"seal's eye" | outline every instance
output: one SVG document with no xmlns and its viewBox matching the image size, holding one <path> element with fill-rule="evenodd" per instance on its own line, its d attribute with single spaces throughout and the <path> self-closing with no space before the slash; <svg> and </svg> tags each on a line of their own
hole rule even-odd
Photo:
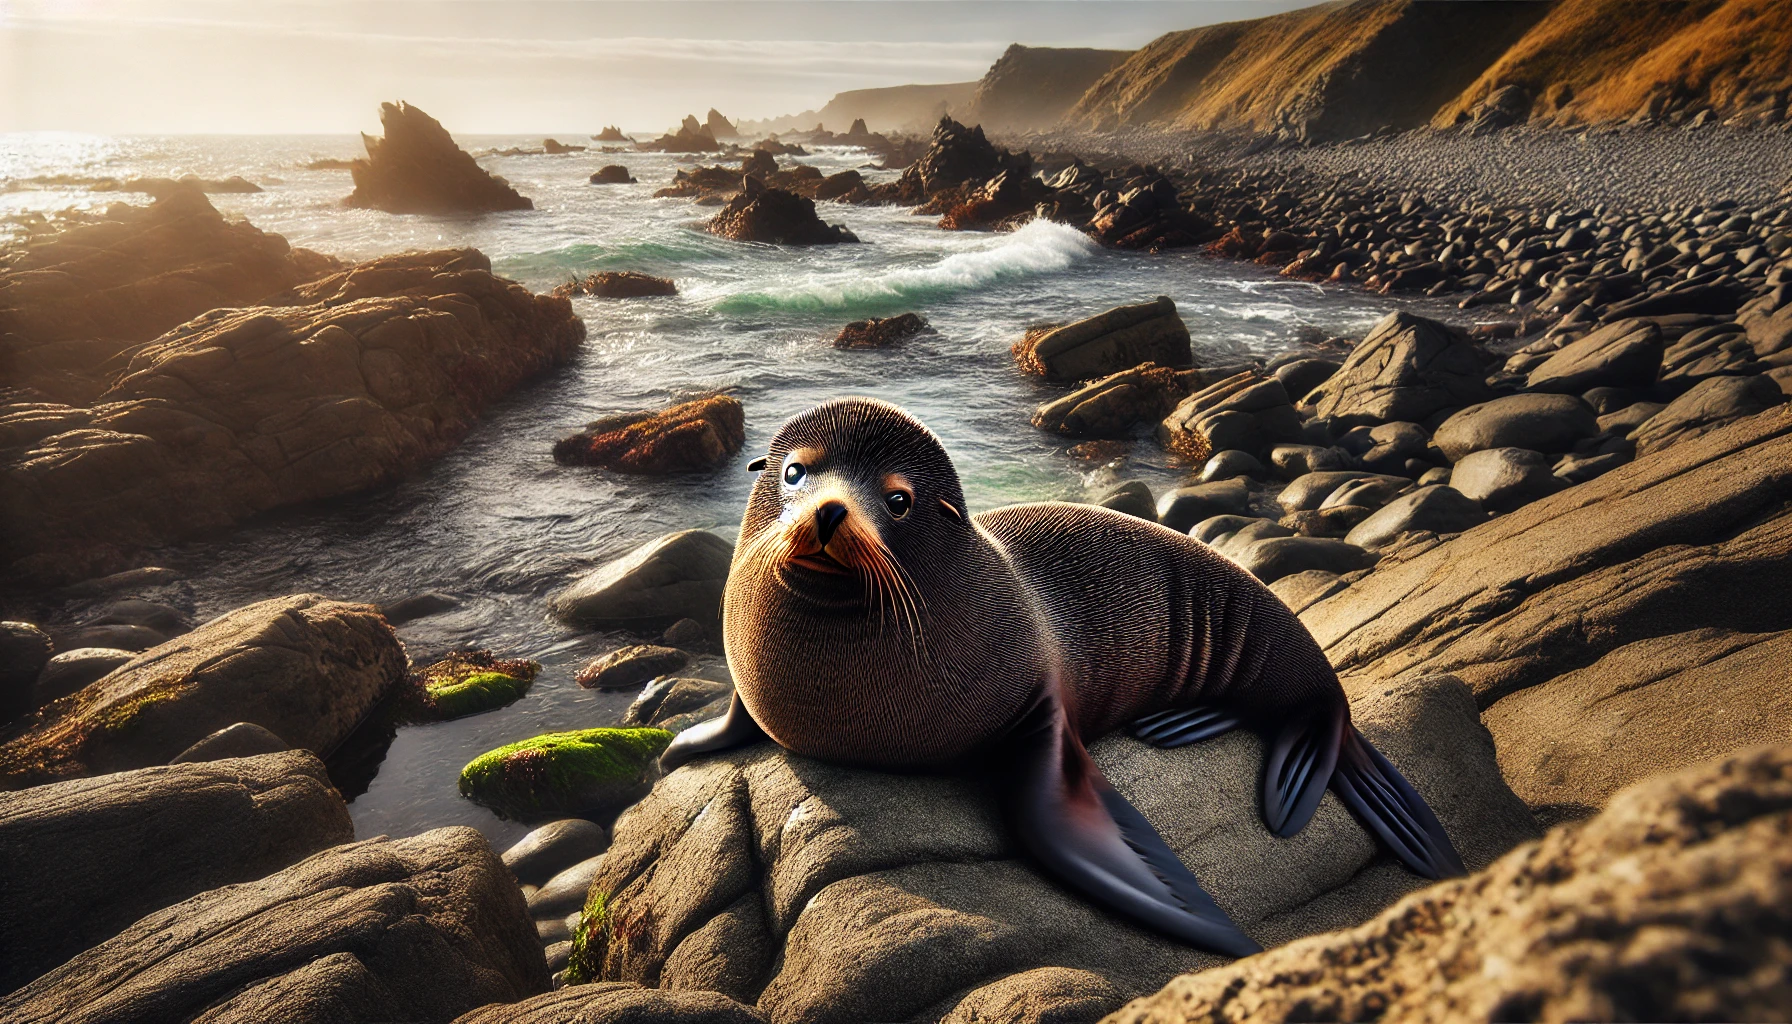
<svg viewBox="0 0 1792 1024">
<path fill-rule="evenodd" d="M 909 511 L 912 505 L 912 497 L 907 491 L 895 490 L 885 494 L 885 503 L 893 517 L 899 519 L 904 517 Z"/>
<path fill-rule="evenodd" d="M 784 469 L 784 480 L 787 484 L 796 485 L 803 479 L 806 473 L 805 467 L 800 462 L 790 462 Z"/>
</svg>

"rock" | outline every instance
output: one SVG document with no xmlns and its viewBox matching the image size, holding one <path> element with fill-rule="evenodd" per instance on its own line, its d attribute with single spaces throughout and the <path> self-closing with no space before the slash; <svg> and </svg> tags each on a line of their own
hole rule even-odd
<svg viewBox="0 0 1792 1024">
<path fill-rule="evenodd" d="M 1349 585 L 1336 574 L 1321 570 L 1309 570 L 1285 576 L 1269 585 L 1272 592 L 1297 614 L 1312 604 Z"/>
<path fill-rule="evenodd" d="M 724 148 L 707 127 L 696 120 L 693 116 L 687 115 L 676 133 L 668 133 L 650 142 L 637 144 L 635 149 L 646 152 L 688 153 L 717 151 Z"/>
<path fill-rule="evenodd" d="M 1367 472 L 1350 470 L 1340 470 L 1308 473 L 1295 478 L 1278 494 L 1277 503 L 1288 513 L 1319 509 L 1326 499 L 1340 487 L 1349 481 L 1374 477 Z"/>
<path fill-rule="evenodd" d="M 620 165 L 606 165 L 597 172 L 591 175 L 589 182 L 593 184 L 632 184 L 638 180 L 631 176 L 627 167 Z"/>
<path fill-rule="evenodd" d="M 1320 510 L 1305 510 L 1287 514 L 1278 521 L 1281 526 L 1300 536 L 1342 539 L 1373 512 L 1373 508 L 1357 505 L 1339 505 Z"/>
<path fill-rule="evenodd" d="M 675 281 L 632 271 L 604 271 L 589 275 L 584 280 L 561 285 L 554 290 L 553 295 L 564 297 L 580 295 L 619 299 L 670 296 L 678 294 Z"/>
<path fill-rule="evenodd" d="M 1486 520 L 1486 513 L 1477 502 L 1449 486 L 1437 485 L 1417 489 L 1379 509 L 1350 531 L 1346 538 L 1349 543 L 1374 550 L 1390 546 L 1406 532 L 1427 531 L 1440 534 L 1458 533 Z"/>
<path fill-rule="evenodd" d="M 33 707 L 40 707 L 62 697 L 75 693 L 133 659 L 137 652 L 104 648 L 79 648 L 58 653 L 46 663 L 34 685 L 31 703 Z"/>
<path fill-rule="evenodd" d="M 644 988 L 636 983 L 576 984 L 511 1005 L 487 1006 L 456 1019 L 455 1024 L 649 1024 L 767 1024 L 766 1018 L 752 1008 L 715 991 Z"/>
<path fill-rule="evenodd" d="M 1464 457 L 1453 468 L 1449 485 L 1491 512 L 1506 513 L 1563 488 L 1569 482 L 1555 475 L 1555 457 L 1513 446 L 1476 451 Z"/>
<path fill-rule="evenodd" d="M 1147 484 L 1142 481 L 1126 481 L 1099 499 L 1096 504 L 1109 509 L 1156 523 L 1156 501 Z"/>
<path fill-rule="evenodd" d="M 718 704 L 715 710 L 718 714 L 725 710 L 733 689 L 729 684 L 703 679 L 667 677 L 649 683 L 624 713 L 619 724 L 626 727 L 653 726 L 675 732 L 695 722 L 675 721 L 711 704 Z"/>
<path fill-rule="evenodd" d="M 73 580 L 117 567 L 143 549 L 220 529 L 270 509 L 365 490 L 395 480 L 459 442 L 490 403 L 544 369 L 569 357 L 585 335 L 567 300 L 537 295 L 489 274 L 489 261 L 472 249 L 384 256 L 276 296 L 279 305 L 221 304 L 101 370 L 98 356 L 86 366 L 105 380 L 98 405 L 64 408 L 56 422 L 0 456 L 0 561 L 25 579 Z"/>
<path fill-rule="evenodd" d="M 605 690 L 632 689 L 652 680 L 679 671 L 691 663 L 691 656 L 682 650 L 665 646 L 638 645 L 619 649 L 592 660 L 580 669 L 575 679 L 581 687 Z"/>
<path fill-rule="evenodd" d="M 1663 341 L 1660 327 L 1650 319 L 1625 319 L 1606 325 L 1563 347 L 1528 373 L 1527 386 L 1530 390 L 1576 396 L 1596 386 L 1646 388 L 1654 382 L 1663 352 Z"/>
<path fill-rule="evenodd" d="M 0 934 L 6 935 L 7 956 L 0 960 L 0 989 L 11 991 L 116 933 L 138 918 L 218 886 L 251 881 L 354 837 L 348 812 L 318 759 L 307 751 L 291 751 L 255 757 L 159 767 L 48 784 L 0 796 L 0 875 L 6 879 L 6 898 L 0 901 Z"/>
<path fill-rule="evenodd" d="M 1468 113 L 1468 120 L 1464 125 L 1464 130 L 1472 136 L 1482 136 L 1524 122 L 1529 115 L 1533 102 L 1530 92 L 1523 85 L 1509 84 L 1495 89 Z"/>
<path fill-rule="evenodd" d="M 1119 1000 L 1156 988 L 1176 973 L 1219 963 L 1220 959 L 1132 926 L 1066 892 L 1019 857 L 1000 809 L 976 779 L 863 772 L 800 759 L 766 742 L 693 762 L 661 780 L 648 797 L 622 814 L 593 884 L 568 974 L 576 981 L 621 979 L 722 990 L 774 1021 L 939 1021 L 958 1007 L 999 1004 L 1001 992 L 1085 1001 L 1099 977 Z M 1363 919 L 1423 881 L 1382 860 L 1368 836 L 1329 794 L 1306 830 L 1291 840 L 1276 839 L 1261 824 L 1255 799 L 1219 795 L 1254 793 L 1262 768 L 1262 744 L 1241 730 L 1207 743 L 1161 751 L 1116 734 L 1095 742 L 1092 755 L 1115 787 L 1138 807 L 1239 924 L 1266 944 Z M 1353 705 L 1354 721 L 1423 791 L 1470 865 L 1484 865 L 1514 842 L 1536 833 L 1527 813 L 1497 778 L 1491 745 L 1461 684 L 1436 678 L 1387 688 Z"/>
<path fill-rule="evenodd" d="M 588 147 L 561 143 L 551 137 L 543 140 L 543 152 L 548 155 L 560 155 L 586 151 Z"/>
<path fill-rule="evenodd" d="M 989 144 L 980 126 L 967 127 L 943 115 L 934 129 L 928 149 L 908 167 L 893 188 L 879 190 L 880 199 L 915 203 L 942 192 L 968 184 L 981 184 L 1011 168 L 1025 174 L 1030 166 L 1030 158 L 1014 156 Z"/>
<path fill-rule="evenodd" d="M 1243 568 L 1267 584 L 1297 573 L 1313 570 L 1342 574 L 1368 568 L 1377 561 L 1377 556 L 1363 548 L 1342 540 L 1305 536 L 1268 538 L 1250 545 L 1233 559 Z"/>
<path fill-rule="evenodd" d="M 457 599 L 445 594 L 430 592 L 410 596 L 382 606 L 381 613 L 391 625 L 397 626 L 459 607 L 461 602 Z"/>
<path fill-rule="evenodd" d="M 602 826 L 584 819 L 570 818 L 551 822 L 533 830 L 502 854 L 502 861 L 522 884 L 543 885 L 551 878 L 573 865 L 596 857 L 608 848 L 610 838 Z"/>
<path fill-rule="evenodd" d="M 382 103 L 380 113 L 384 137 L 379 139 L 362 134 L 367 156 L 350 164 L 355 189 L 345 202 L 352 207 L 379 209 L 394 213 L 451 213 L 533 209 L 533 203 L 500 179 L 481 169 L 473 158 L 460 149 L 439 122 L 413 105 Z"/>
<path fill-rule="evenodd" d="M 765 187 L 752 178 L 745 178 L 742 191 L 705 225 L 711 233 L 738 241 L 786 245 L 810 245 L 858 242 L 859 238 L 843 226 L 826 224 L 817 216 L 813 200 L 779 189 Z"/>
<path fill-rule="evenodd" d="M 1784 840 L 1792 825 L 1792 747 L 1758 748 L 1643 783 L 1623 792 L 1595 820 L 1559 827 L 1470 877 L 1448 880 L 1404 899 L 1361 928 L 1312 937 L 1218 969 L 1184 977 L 1107 1019 L 1115 1024 L 1371 1019 L 1428 1021 L 1761 1019 L 1783 1014 L 1784 951 L 1773 938 L 1792 925 L 1792 849 Z"/>
<path fill-rule="evenodd" d="M 1098 1019 L 1118 1008 L 1125 1000 L 1116 987 L 1102 976 L 1091 971 L 1054 967 L 1042 967 L 1010 975 L 971 991 L 941 1020 L 941 1024 L 1069 1024 Z"/>
<path fill-rule="evenodd" d="M 1157 522 L 1179 533 L 1186 532 L 1197 523 L 1216 515 L 1230 514 L 1241 515 L 1247 510 L 1249 501 L 1248 489 L 1242 479 L 1234 479 L 1220 482 L 1191 485 L 1177 488 L 1162 495 L 1157 502 Z"/>
<path fill-rule="evenodd" d="M 1568 455 L 1557 461 L 1554 468 L 1554 474 L 1568 484 L 1583 483 L 1630 461 L 1630 455 L 1623 452 L 1613 452 L 1601 455 L 1583 456 Z"/>
<path fill-rule="evenodd" d="M 1266 539 L 1291 537 L 1293 532 L 1270 519 L 1240 515 L 1220 515 L 1201 521 L 1188 531 L 1190 536 L 1207 544 L 1220 554 L 1235 560 L 1242 557 L 1251 545 Z"/>
<path fill-rule="evenodd" d="M 27 710 L 36 706 L 33 702 L 33 687 L 40 674 L 51 659 L 54 647 L 49 636 L 30 623 L 7 621 L 0 623 L 0 716 Z"/>
<path fill-rule="evenodd" d="M 1061 398 L 1037 408 L 1031 422 L 1034 427 L 1070 437 L 1085 438 L 1128 437 L 1139 425 L 1157 422 L 1173 409 L 1187 392 L 1176 371 L 1148 362 L 1088 384 Z"/>
<path fill-rule="evenodd" d="M 1595 387 L 1584 393 L 1581 397 L 1601 419 L 1633 404 L 1638 401 L 1637 392 L 1627 388 Z"/>
<path fill-rule="evenodd" d="M 247 757 L 293 749 L 285 741 L 269 730 L 250 722 L 239 722 L 204 737 L 170 759 L 170 764 L 193 763 Z"/>
<path fill-rule="evenodd" d="M 0 750 L 0 788 L 18 788 L 71 777 L 162 764 L 213 732 L 241 721 L 255 722 L 301 749 L 332 752 L 405 673 L 405 655 L 391 628 L 372 606 L 334 602 L 315 595 L 298 595 L 264 601 L 232 611 L 175 640 L 140 655 L 84 689 L 40 708 Z"/>
<path fill-rule="evenodd" d="M 1487 358 L 1461 332 L 1440 323 L 1401 311 L 1388 314 L 1374 326 L 1366 338 L 1352 350 L 1338 371 L 1304 398 L 1318 416 L 1344 428 L 1397 421 L 1424 422 L 1437 413 L 1487 400 L 1492 396 L 1484 380 Z"/>
<path fill-rule="evenodd" d="M 1279 380 L 1246 371 L 1212 384 L 1183 400 L 1159 424 L 1156 435 L 1163 447 L 1191 459 L 1204 460 L 1216 451 L 1235 449 L 1257 456 L 1267 455 L 1276 443 L 1300 439 L 1300 420 Z"/>
<path fill-rule="evenodd" d="M 1431 436 L 1417 423 L 1393 422 L 1368 428 L 1366 438 L 1370 443 L 1364 451 L 1354 453 L 1363 467 L 1377 473 L 1398 474 L 1405 471 L 1409 460 L 1424 458 L 1431 442 Z"/>
<path fill-rule="evenodd" d="M 531 916 L 538 920 L 562 919 L 579 911 L 584 904 L 588 890 L 601 862 L 601 855 L 595 855 L 557 872 L 535 893 L 526 899 Z"/>
<path fill-rule="evenodd" d="M 721 395 L 678 404 L 657 412 L 625 412 L 587 424 L 585 430 L 556 442 L 553 458 L 561 464 L 596 466 L 614 471 L 650 475 L 714 470 L 738 453 L 745 441 L 744 411 L 738 399 Z"/>
<path fill-rule="evenodd" d="M 1078 381 L 1102 377 L 1149 363 L 1175 368 L 1193 365 L 1189 334 L 1171 299 L 1161 296 L 1152 302 L 1117 307 L 1087 319 L 1028 336 L 1012 348 L 1021 370 L 1056 381 Z"/>
<path fill-rule="evenodd" d="M 651 541 L 589 573 L 550 600 L 550 611 L 564 623 L 589 628 L 646 628 L 688 617 L 703 623 L 719 623 L 721 596 L 733 555 L 733 544 L 705 530 L 685 530 Z"/>
<path fill-rule="evenodd" d="M 1636 402 L 1598 418 L 1597 424 L 1600 432 L 1621 435 L 1626 435 L 1666 407 L 1666 403 L 1652 402 Z"/>
<path fill-rule="evenodd" d="M 926 321 L 915 313 L 905 313 L 894 317 L 869 319 L 850 323 L 843 328 L 833 343 L 835 348 L 844 350 L 884 348 L 930 330 Z"/>
<path fill-rule="evenodd" d="M 549 984 L 543 954 L 514 880 L 476 830 L 458 826 L 398 840 L 379 838 L 335 847 L 264 878 L 206 892 L 152 914 L 0 1000 L 0 1015 L 12 1019 L 54 1019 L 74 1011 L 90 1021 L 199 1020 L 212 1024 L 277 1020 L 313 1024 L 346 1020 L 446 1021 L 484 1004 L 514 1001 L 545 990 Z"/>
<path fill-rule="evenodd" d="M 1153 251 L 1200 244 L 1221 234 L 1211 221 L 1184 208 L 1174 182 L 1159 172 L 1147 172 L 1126 182 L 1121 192 L 1103 191 L 1094 196 L 1098 206 L 1085 229 L 1101 244 L 1115 248 Z"/>
<path fill-rule="evenodd" d="M 409 674 L 409 691 L 403 716 L 410 721 L 446 721 L 504 707 L 520 699 L 527 693 L 541 668 L 539 662 L 517 659 L 498 659 L 487 649 L 467 649 L 452 652 L 440 660 Z"/>
<path fill-rule="evenodd" d="M 552 917 L 550 918 L 536 918 L 535 925 L 538 939 L 545 948 L 564 942 L 570 949 L 573 930 L 565 917 Z M 584 880 L 588 885 L 589 877 Z"/>
<path fill-rule="evenodd" d="M 1301 616 L 1353 692 L 1410 674 L 1449 672 L 1465 680 L 1484 709 L 1601 661 L 1623 646 L 1708 629 L 1764 634 L 1785 630 L 1784 575 L 1792 560 L 1792 411 L 1778 408 L 1646 456 L 1406 558 L 1387 559 L 1351 586 L 1307 608 Z M 1611 657 L 1572 690 L 1638 691 L 1613 707 L 1637 706 L 1653 683 L 1663 682 L 1664 706 L 1678 708 L 1672 720 L 1658 720 L 1661 744 L 1673 744 L 1692 755 L 1718 753 L 1724 730 L 1705 731 L 1714 715 L 1733 715 L 1739 732 L 1758 708 L 1741 710 L 1724 687 L 1707 690 L 1711 709 L 1696 715 L 1687 709 L 1696 692 L 1657 667 L 1675 663 L 1664 651 L 1661 657 Z M 1545 724 L 1528 713 L 1517 730 L 1496 732 L 1502 756 L 1518 764 L 1542 764 L 1546 752 L 1562 743 L 1575 750 L 1593 734 L 1579 717 Z M 1688 650 L 1715 649 L 1695 636 Z M 1634 765 L 1614 756 L 1612 773 Z"/>
<path fill-rule="evenodd" d="M 1383 476 L 1360 477 L 1343 483 L 1320 503 L 1319 511 L 1323 512 L 1334 508 L 1350 506 L 1372 509 L 1381 508 L 1411 488 L 1411 482 L 1403 477 Z"/>
<path fill-rule="evenodd" d="M 698 621 L 688 618 L 683 618 L 675 622 L 665 630 L 660 639 L 663 645 L 685 651 L 703 651 L 709 647 L 709 631 Z"/>
<path fill-rule="evenodd" d="M 65 630 L 58 630 L 54 635 L 57 647 L 62 650 L 85 649 L 107 649 L 140 652 L 165 642 L 171 638 L 157 630 L 142 626 L 126 624 L 107 624 L 92 626 L 83 626 Z"/>
<path fill-rule="evenodd" d="M 550 976 L 554 978 L 556 987 L 563 981 L 560 977 L 569 959 L 573 944 L 571 940 L 567 939 L 546 946 L 544 952 Z"/>
<path fill-rule="evenodd" d="M 1303 444 L 1277 444 L 1269 451 L 1269 461 L 1284 479 L 1291 481 L 1310 474 L 1340 471 L 1352 467 L 1354 461 L 1347 452 L 1340 448 Z"/>
<path fill-rule="evenodd" d="M 1336 374 L 1342 364 L 1334 360 L 1322 358 L 1308 358 L 1289 362 L 1275 369 L 1274 374 L 1283 384 L 1287 392 L 1296 404 L 1302 404 L 1310 392 Z"/>
<path fill-rule="evenodd" d="M 1769 367 L 1759 360 L 1742 324 L 1726 323 L 1692 330 L 1667 346 L 1663 352 L 1656 389 L 1663 396 L 1678 395 L 1699 381 L 1716 376 L 1746 376 L 1761 373 Z"/>
<path fill-rule="evenodd" d="M 1598 435 L 1600 428 L 1592 409 L 1572 394 L 1516 394 L 1471 406 L 1454 414 L 1439 425 L 1433 440 L 1446 457 L 1455 463 L 1473 452 L 1495 448 L 1519 448 L 1548 453 L 1567 452 L 1580 440 Z"/>
<path fill-rule="evenodd" d="M 141 626 L 153 630 L 167 638 L 190 632 L 194 624 L 188 616 L 172 606 L 135 598 L 124 598 L 108 602 L 89 610 L 85 625 L 94 626 L 121 624 Z"/>
<path fill-rule="evenodd" d="M 1266 470 L 1260 461 L 1246 452 L 1234 449 L 1228 449 L 1214 454 L 1204 463 L 1200 477 L 1202 484 L 1226 480 L 1241 476 L 1252 477 L 1262 477 L 1266 475 Z"/>
<path fill-rule="evenodd" d="M 1700 436 L 1741 418 L 1755 415 L 1784 403 L 1786 397 L 1772 379 L 1764 375 L 1747 377 L 1716 377 L 1701 381 L 1636 428 L 1630 435 L 1640 457 Z"/>
<path fill-rule="evenodd" d="M 673 737 L 670 731 L 647 728 L 599 728 L 545 734 L 500 747 L 477 757 L 463 768 L 458 786 L 461 795 L 506 818 L 527 822 L 556 816 L 605 817 L 642 796 L 657 773 L 656 759 Z"/>
</svg>

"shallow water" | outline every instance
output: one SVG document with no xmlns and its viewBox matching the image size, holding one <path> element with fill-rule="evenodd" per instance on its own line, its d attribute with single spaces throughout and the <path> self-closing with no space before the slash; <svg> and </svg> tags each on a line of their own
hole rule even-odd
<svg viewBox="0 0 1792 1024">
<path fill-rule="evenodd" d="M 351 259 L 419 247 L 478 246 L 501 273 L 540 291 L 599 269 L 633 269 L 676 279 L 677 298 L 574 301 L 590 337 L 572 362 L 503 401 L 457 449 L 397 487 L 268 516 L 219 540 L 160 551 L 154 560 L 190 574 L 202 617 L 269 596 L 303 591 L 381 602 L 428 590 L 461 599 L 458 609 L 399 628 L 415 655 L 471 644 L 545 665 L 532 693 L 511 707 L 460 721 L 401 729 L 367 791 L 350 804 L 358 835 L 405 835 L 448 824 L 472 824 L 502 845 L 525 831 L 456 795 L 458 770 L 483 750 L 545 731 L 611 724 L 633 696 L 581 690 L 571 679 L 582 661 L 628 640 L 566 628 L 546 618 L 543 598 L 590 565 L 670 530 L 703 526 L 731 536 L 753 477 L 743 468 L 786 417 L 830 396 L 868 393 L 906 406 L 943 437 L 957 464 L 973 511 L 1012 501 L 1093 498 L 1121 479 L 1145 478 L 1156 490 L 1186 474 L 1147 440 L 1116 465 L 1073 458 L 1068 441 L 1034 431 L 1027 422 L 1037 404 L 1063 392 L 1018 373 L 1007 350 L 1028 324 L 1071 319 L 1161 294 L 1174 298 L 1194 337 L 1198 362 L 1211 365 L 1286 350 L 1304 325 L 1356 337 L 1393 304 L 1380 296 L 1281 280 L 1265 269 L 1182 253 L 1149 255 L 1102 250 L 1068 227 L 1040 222 L 1010 234 L 947 233 L 901 209 L 820 204 L 825 218 L 848 225 L 866 244 L 792 250 L 727 242 L 694 229 L 712 210 L 681 199 L 650 198 L 687 159 L 652 153 L 485 157 L 480 162 L 535 200 L 536 210 L 471 217 L 398 216 L 340 206 L 352 186 L 346 171 L 306 171 L 309 160 L 358 155 L 355 136 L 122 138 L 0 135 L 0 215 L 147 200 L 141 195 L 20 184 L 41 175 L 226 177 L 238 173 L 267 189 L 261 194 L 212 196 L 215 205 L 303 246 Z M 747 446 L 734 465 L 711 475 L 652 480 L 554 464 L 552 442 L 598 416 L 724 388 L 746 406 Z M 918 311 L 938 330 L 894 351 L 838 352 L 827 343 L 849 319 Z M 829 172 L 868 164 L 861 151 L 835 149 L 799 159 Z M 597 187 L 585 182 L 600 165 L 624 162 L 641 184 Z M 539 145 L 540 139 L 472 136 L 458 140 L 469 150 Z"/>
</svg>

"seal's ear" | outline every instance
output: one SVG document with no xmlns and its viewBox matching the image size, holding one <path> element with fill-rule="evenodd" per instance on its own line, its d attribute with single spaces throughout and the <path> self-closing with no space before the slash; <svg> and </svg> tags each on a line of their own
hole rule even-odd
<svg viewBox="0 0 1792 1024">
<path fill-rule="evenodd" d="M 962 521 L 963 515 L 958 509 L 945 499 L 940 499 L 939 501 L 943 513 Z"/>
<path fill-rule="evenodd" d="M 756 472 L 760 472 L 764 470 L 768 462 L 768 457 L 761 457 L 750 462 L 747 467 L 749 471 Z"/>
</svg>

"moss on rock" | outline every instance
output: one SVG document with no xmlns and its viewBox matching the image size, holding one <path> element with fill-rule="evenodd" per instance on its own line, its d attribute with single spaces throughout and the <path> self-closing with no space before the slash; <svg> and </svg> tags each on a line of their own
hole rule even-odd
<svg viewBox="0 0 1792 1024">
<path fill-rule="evenodd" d="M 516 659 L 498 659 L 488 650 L 454 651 L 439 661 L 412 673 L 411 680 L 414 691 L 410 704 L 401 717 L 410 721 L 446 721 L 506 706 L 525 695 L 541 668 L 538 662 Z"/>
<path fill-rule="evenodd" d="M 615 811 L 643 795 L 650 788 L 656 759 L 674 737 L 672 732 L 655 728 L 598 728 L 545 734 L 492 750 L 474 759 L 461 771 L 459 793 L 505 817 L 525 821 L 553 817 L 592 817 Z"/>
</svg>

